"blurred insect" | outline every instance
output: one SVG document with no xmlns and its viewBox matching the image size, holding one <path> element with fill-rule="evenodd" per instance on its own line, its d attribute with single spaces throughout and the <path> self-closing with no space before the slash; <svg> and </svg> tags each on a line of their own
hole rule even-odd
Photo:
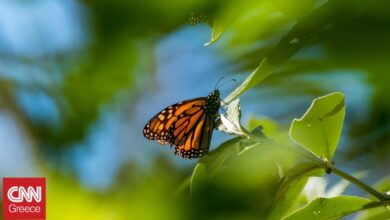
<svg viewBox="0 0 390 220">
<path fill-rule="evenodd" d="M 220 106 L 220 94 L 218 89 L 216 89 L 206 97 L 201 97 L 180 102 L 164 109 L 152 118 L 145 126 L 143 132 L 145 137 L 151 140 L 155 140 L 160 144 L 168 144 L 175 146 L 175 154 L 184 158 L 188 158 L 189 159 L 201 157 L 208 153 L 213 130 L 214 128 Z"/>
<path fill-rule="evenodd" d="M 203 13 L 199 13 L 191 12 L 190 15 L 189 20 L 189 24 L 194 25 L 195 25 L 202 22 L 208 22 L 209 17 L 208 16 L 207 14 Z"/>
</svg>

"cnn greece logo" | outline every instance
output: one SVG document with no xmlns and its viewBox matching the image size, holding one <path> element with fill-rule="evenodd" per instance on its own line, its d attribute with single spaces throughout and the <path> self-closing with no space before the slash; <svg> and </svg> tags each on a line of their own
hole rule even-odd
<svg viewBox="0 0 390 220">
<path fill-rule="evenodd" d="M 34 198 L 36 202 L 41 202 L 42 198 L 42 187 L 37 186 L 35 190 L 32 186 L 31 188 L 31 186 L 27 188 L 27 191 L 24 187 L 12 186 L 8 191 L 7 196 L 8 194 L 8 198 L 11 202 L 18 203 L 23 202 L 23 198 L 24 199 L 28 202 L 32 202 L 33 197 Z M 14 196 L 14 193 L 17 192 L 17 196 Z"/>
<path fill-rule="evenodd" d="M 45 219 L 46 215 L 46 178 L 3 178 L 3 219 Z"/>
</svg>

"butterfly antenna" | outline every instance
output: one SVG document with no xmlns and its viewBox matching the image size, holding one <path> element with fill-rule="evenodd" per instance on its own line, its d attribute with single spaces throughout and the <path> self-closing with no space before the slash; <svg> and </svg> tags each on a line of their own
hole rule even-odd
<svg viewBox="0 0 390 220">
<path fill-rule="evenodd" d="M 229 80 L 224 82 L 217 87 L 217 89 L 222 86 L 233 81 L 234 82 L 237 80 L 233 78 Z"/>
<path fill-rule="evenodd" d="M 218 84 L 226 77 L 222 76 L 217 82 L 214 87 L 214 90 L 216 90 L 218 86 Z"/>
</svg>

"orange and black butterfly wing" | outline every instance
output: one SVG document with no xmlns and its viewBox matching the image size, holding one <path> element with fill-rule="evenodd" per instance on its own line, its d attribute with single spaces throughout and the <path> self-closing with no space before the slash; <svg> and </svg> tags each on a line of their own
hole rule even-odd
<svg viewBox="0 0 390 220">
<path fill-rule="evenodd" d="M 206 98 L 202 97 L 200 98 L 187 100 L 167 107 L 157 114 L 146 124 L 144 128 L 143 133 L 145 137 L 151 140 L 156 140 L 160 144 L 166 144 L 175 145 L 175 139 L 172 134 L 173 123 L 179 119 L 184 117 L 187 110 L 190 114 L 192 112 L 191 109 L 196 109 L 200 108 L 205 105 Z"/>
<path fill-rule="evenodd" d="M 145 126 L 143 132 L 145 137 L 151 140 L 155 140 L 161 144 L 168 144 L 175 146 L 175 154 L 188 159 L 200 157 L 208 153 L 211 138 L 215 123 L 215 119 L 220 105 L 219 90 L 215 90 L 207 96 L 189 100 L 175 104 L 166 108 L 153 117 Z"/>
<path fill-rule="evenodd" d="M 181 132 L 180 129 L 174 131 L 180 131 L 173 134 L 175 141 L 174 145 L 176 145 L 175 154 L 188 159 L 196 158 L 201 157 L 208 153 L 209 148 L 213 130 L 214 128 L 215 120 L 214 116 L 209 115 L 203 110 L 201 110 L 192 117 L 184 122 L 180 123 L 180 119 L 173 125 L 179 128 L 184 126 Z M 199 116 L 196 115 L 199 114 Z"/>
</svg>

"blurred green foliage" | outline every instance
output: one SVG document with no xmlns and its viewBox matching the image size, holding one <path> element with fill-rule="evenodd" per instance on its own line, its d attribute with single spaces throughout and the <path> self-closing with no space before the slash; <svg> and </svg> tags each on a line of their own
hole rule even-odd
<svg viewBox="0 0 390 220">
<path fill-rule="evenodd" d="M 238 1 L 209 1 L 163 2 L 158 0 L 138 2 L 118 1 L 84 1 L 91 13 L 92 37 L 90 47 L 78 54 L 66 54 L 60 58 L 58 62 L 66 72 L 64 81 L 60 86 L 49 88 L 49 94 L 54 95 L 56 103 L 60 108 L 61 123 L 59 127 L 52 124 L 42 123 L 23 117 L 43 147 L 71 147 L 68 143 L 78 141 L 84 137 L 90 125 L 97 119 L 101 106 L 108 103 L 122 90 L 132 90 L 135 99 L 142 88 L 137 87 L 138 78 L 145 78 L 144 73 L 152 73 L 154 68 L 153 47 L 156 39 L 188 23 L 189 16 L 193 11 L 208 14 L 208 21 L 219 33 L 220 41 L 215 41 L 216 47 L 236 64 L 237 72 L 255 70 L 262 58 L 267 57 L 270 63 L 276 65 L 283 64 L 272 76 L 268 78 L 263 86 L 277 87 L 280 91 L 279 96 L 288 96 L 294 94 L 308 94 L 319 95 L 327 92 L 321 83 L 299 80 L 290 81 L 294 76 L 332 73 L 338 70 L 348 69 L 366 74 L 367 84 L 373 88 L 373 96 L 370 102 L 369 115 L 362 120 L 350 120 L 351 146 L 347 147 L 352 158 L 368 152 L 373 152 L 378 156 L 385 155 L 390 141 L 388 127 L 390 107 L 387 100 L 389 78 L 387 72 L 387 63 L 389 43 L 388 29 L 389 17 L 387 12 L 390 8 L 388 1 L 382 0 L 372 3 L 368 1 L 324 1 L 306 0 L 297 4 L 293 1 L 248 1 L 245 5 Z M 2 78 L 3 99 L 12 100 L 12 96 L 7 98 L 7 90 L 18 89 Z M 18 112 L 18 106 L 14 106 L 14 111 Z M 313 50 L 319 51 L 313 54 Z"/>
<path fill-rule="evenodd" d="M 368 79 L 367 86 L 373 87 L 373 96 L 369 102 L 370 106 L 369 115 L 363 120 L 351 120 L 349 133 L 354 141 L 351 141 L 348 147 L 350 157 L 358 157 L 363 154 L 373 153 L 377 156 L 387 155 L 390 141 L 388 124 L 390 111 L 388 99 L 388 89 L 385 85 L 389 84 L 388 69 L 389 46 L 388 35 L 389 15 L 390 5 L 388 1 L 382 0 L 374 2 L 342 0 L 344 1 L 305 1 L 300 5 L 293 1 L 266 1 L 252 2 L 239 7 L 240 2 L 232 2 L 224 8 L 239 8 L 243 10 L 232 10 L 237 14 L 226 13 L 219 16 L 231 16 L 234 20 L 225 25 L 226 38 L 221 37 L 222 52 L 229 54 L 244 70 L 252 70 L 256 68 L 262 58 L 267 57 L 270 63 L 278 65 L 283 64 L 262 86 L 278 87 L 282 96 L 287 96 L 295 94 L 323 94 L 326 89 L 323 84 L 327 82 L 299 81 L 291 82 L 295 75 L 325 75 L 340 70 L 348 70 L 361 72 Z M 369 97 L 362 97 L 365 101 Z M 219 31 L 221 25 L 217 25 Z"/>
<path fill-rule="evenodd" d="M 184 200 L 178 196 L 172 198 L 172 193 L 175 189 L 177 182 L 182 181 L 180 173 L 170 162 L 163 158 L 159 158 L 152 167 L 149 172 L 140 172 L 139 168 L 134 164 L 130 164 L 122 169 L 120 177 L 112 189 L 106 192 L 94 192 L 80 185 L 75 179 L 68 176 L 59 175 L 54 172 L 48 172 L 47 207 L 47 219 L 157 219 L 183 219 L 185 213 L 180 204 L 184 203 Z"/>
</svg>

